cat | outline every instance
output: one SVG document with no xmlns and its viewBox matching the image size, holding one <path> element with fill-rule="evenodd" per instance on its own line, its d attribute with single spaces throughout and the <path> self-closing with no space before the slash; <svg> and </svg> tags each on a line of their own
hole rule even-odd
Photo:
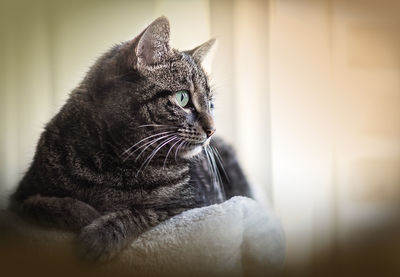
<svg viewBox="0 0 400 277">
<path fill-rule="evenodd" d="M 249 185 L 230 146 L 213 136 L 216 129 L 213 118 L 214 100 L 208 77 L 200 65 L 216 40 L 212 39 L 191 50 L 181 52 L 169 46 L 170 27 L 167 18 L 160 16 L 132 40 L 116 45 L 97 60 L 78 87 L 72 91 L 66 103 L 46 126 L 40 138 L 32 163 L 10 199 L 10 209 L 38 223 L 76 232 L 82 254 L 88 259 L 100 261 L 110 260 L 142 233 L 162 222 L 186 210 L 218 203 L 236 195 L 251 196 Z"/>
</svg>

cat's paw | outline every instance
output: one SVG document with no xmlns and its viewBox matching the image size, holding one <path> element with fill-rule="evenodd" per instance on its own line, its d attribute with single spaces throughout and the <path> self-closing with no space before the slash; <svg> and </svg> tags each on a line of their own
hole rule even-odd
<svg viewBox="0 0 400 277">
<path fill-rule="evenodd" d="M 112 259 L 120 252 L 122 247 L 124 238 L 123 239 L 117 230 L 105 224 L 100 220 L 95 220 L 95 221 L 83 228 L 80 233 L 78 238 L 79 248 L 81 256 L 86 259 L 92 261 L 101 262 L 105 262 Z"/>
</svg>

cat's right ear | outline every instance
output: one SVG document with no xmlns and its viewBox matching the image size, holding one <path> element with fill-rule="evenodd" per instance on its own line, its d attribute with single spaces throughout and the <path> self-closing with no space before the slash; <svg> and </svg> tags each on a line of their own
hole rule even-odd
<svg viewBox="0 0 400 277">
<path fill-rule="evenodd" d="M 158 18 L 149 25 L 135 40 L 137 40 L 135 44 L 135 51 L 137 66 L 150 66 L 158 64 L 165 60 L 170 52 L 169 40 L 170 38 L 170 25 L 168 19 L 163 16 Z"/>
</svg>

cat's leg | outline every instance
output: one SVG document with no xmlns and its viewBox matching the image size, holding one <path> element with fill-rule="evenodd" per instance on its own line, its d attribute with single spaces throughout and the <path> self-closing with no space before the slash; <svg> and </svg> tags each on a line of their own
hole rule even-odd
<svg viewBox="0 0 400 277">
<path fill-rule="evenodd" d="M 117 255 L 122 249 L 126 247 L 135 239 L 144 232 L 173 216 L 183 211 L 183 209 L 163 210 L 146 209 L 144 210 L 131 210 L 127 209 L 121 211 L 113 212 L 103 216 L 95 220 L 90 224 L 82 229 L 80 236 L 78 238 L 82 253 L 85 258 L 98 261 L 106 261 Z"/>
<path fill-rule="evenodd" d="M 26 198 L 20 205 L 19 210 L 25 215 L 41 223 L 74 231 L 78 231 L 82 228 L 101 216 L 101 215 L 98 211 L 88 204 L 78 200 L 68 197 L 59 198 L 57 197 L 46 197 L 39 195 L 36 195 Z"/>
</svg>

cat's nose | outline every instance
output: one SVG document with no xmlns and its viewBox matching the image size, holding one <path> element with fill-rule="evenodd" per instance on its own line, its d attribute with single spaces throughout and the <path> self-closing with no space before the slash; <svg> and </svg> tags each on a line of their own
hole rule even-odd
<svg viewBox="0 0 400 277">
<path fill-rule="evenodd" d="M 203 129 L 206 134 L 207 138 L 211 137 L 215 132 L 216 130 L 215 126 L 214 121 L 211 115 L 207 113 L 201 113 L 199 117 L 199 121 Z"/>
<path fill-rule="evenodd" d="M 208 128 L 205 130 L 207 137 L 208 138 L 210 137 L 215 133 L 216 129 L 217 128 Z"/>
</svg>

